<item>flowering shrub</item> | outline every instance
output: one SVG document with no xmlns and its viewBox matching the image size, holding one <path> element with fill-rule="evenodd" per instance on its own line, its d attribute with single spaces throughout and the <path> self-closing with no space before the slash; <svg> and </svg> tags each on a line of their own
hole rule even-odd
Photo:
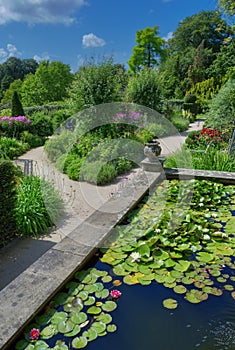
<svg viewBox="0 0 235 350">
<path fill-rule="evenodd" d="M 7 116 L 2 116 L 4 117 L 0 117 L 0 132 L 4 133 L 6 137 L 13 137 L 18 138 L 20 133 L 23 131 L 28 130 L 29 130 L 31 124 L 31 120 L 28 118 L 24 116 L 11 117 Z"/>
<path fill-rule="evenodd" d="M 188 134 L 188 136 L 185 142 L 190 149 L 206 149 L 209 144 L 211 145 L 209 146 L 218 149 L 222 149 L 226 147 L 225 144 L 225 140 L 220 130 L 213 128 L 208 128 L 204 127 L 201 131 L 194 131 Z"/>
</svg>

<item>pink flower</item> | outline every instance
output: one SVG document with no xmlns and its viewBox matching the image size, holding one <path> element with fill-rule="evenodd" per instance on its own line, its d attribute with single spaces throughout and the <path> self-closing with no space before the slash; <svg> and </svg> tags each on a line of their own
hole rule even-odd
<svg viewBox="0 0 235 350">
<path fill-rule="evenodd" d="M 118 290 L 112 290 L 110 293 L 110 294 L 113 299 L 117 299 L 120 298 L 122 293 Z"/>
<path fill-rule="evenodd" d="M 37 340 L 39 338 L 40 334 L 40 333 L 39 329 L 33 328 L 30 332 L 30 338 L 33 340 Z"/>
</svg>

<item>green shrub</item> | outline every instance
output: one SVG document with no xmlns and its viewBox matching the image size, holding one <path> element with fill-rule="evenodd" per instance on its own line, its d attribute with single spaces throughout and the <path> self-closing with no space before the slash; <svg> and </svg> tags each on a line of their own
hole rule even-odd
<svg viewBox="0 0 235 350">
<path fill-rule="evenodd" d="M 54 226 L 56 221 L 62 216 L 63 210 L 63 203 L 58 193 L 49 182 L 33 176 L 27 176 L 19 181 L 17 192 L 16 214 L 18 234 L 21 236 L 36 236 L 47 233 L 49 228 Z"/>
<path fill-rule="evenodd" d="M 80 178 L 81 180 L 99 185 L 101 185 L 109 183 L 118 175 L 114 165 L 110 162 L 108 163 L 104 163 L 100 161 L 96 161 L 96 162 L 89 163 L 85 163 L 81 170 L 80 174 Z"/>
<path fill-rule="evenodd" d="M 14 91 L 12 98 L 12 107 L 11 114 L 13 117 L 18 116 L 23 116 L 25 115 L 23 107 L 18 95 L 17 91 Z"/>
<path fill-rule="evenodd" d="M 27 131 L 25 131 L 20 134 L 20 141 L 24 142 L 22 143 L 26 143 L 31 147 L 29 148 L 34 148 L 39 147 L 44 145 L 46 140 L 44 137 L 42 137 L 35 135 L 32 134 Z"/>
<path fill-rule="evenodd" d="M 29 146 L 28 143 L 24 143 L 13 138 L 1 137 L 0 140 L 0 158 L 7 159 L 12 159 L 16 158 L 24 153 L 29 150 Z"/>
<path fill-rule="evenodd" d="M 31 132 L 35 135 L 42 137 L 47 137 L 52 135 L 53 133 L 53 125 L 51 120 L 50 117 L 41 113 L 37 113 L 33 115 L 32 116 L 32 125 Z"/>
<path fill-rule="evenodd" d="M 121 157 L 119 158 L 112 161 L 112 162 L 116 170 L 117 174 L 117 175 L 124 174 L 129 171 L 133 168 L 133 166 L 132 162 L 128 160 L 123 157 Z"/>
<path fill-rule="evenodd" d="M 5 245 L 16 236 L 17 232 L 16 216 L 16 212 L 15 208 L 16 206 L 17 194 L 16 189 L 18 169 L 14 166 L 12 162 L 6 160 L 0 159 L 0 194 L 1 192 L 0 201 L 0 247 Z"/>
<path fill-rule="evenodd" d="M 182 132 L 188 129 L 190 121 L 188 119 L 178 116 L 174 117 L 173 117 L 171 121 L 172 121 L 173 124 L 179 132 Z"/>
<path fill-rule="evenodd" d="M 157 74 L 154 70 L 150 69 L 144 69 L 139 73 L 129 78 L 129 81 L 126 89 L 125 100 L 128 102 L 136 103 L 150 108 L 155 110 L 159 112 L 162 110 L 162 100 L 158 82 L 157 78 Z"/>
<path fill-rule="evenodd" d="M 74 154 L 72 159 L 67 166 L 67 170 L 66 171 L 68 175 L 68 177 L 72 180 L 78 181 L 79 179 L 80 171 L 82 164 L 83 159 L 78 157 L 74 158 Z"/>
</svg>

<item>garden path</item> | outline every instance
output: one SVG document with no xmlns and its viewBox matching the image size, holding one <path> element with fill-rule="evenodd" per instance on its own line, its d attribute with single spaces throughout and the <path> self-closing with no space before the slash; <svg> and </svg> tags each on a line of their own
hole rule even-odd
<svg viewBox="0 0 235 350">
<path fill-rule="evenodd" d="M 86 183 L 82 183 L 70 180 L 66 175 L 59 173 L 56 169 L 47 159 L 42 147 L 31 150 L 19 158 L 26 159 L 30 159 L 34 160 L 34 173 L 45 176 L 49 180 L 53 181 L 55 185 L 60 191 L 66 204 L 67 211 L 67 215 L 63 222 L 57 223 L 57 229 L 50 232 L 46 235 L 37 239 L 31 238 L 20 238 L 13 241 L 7 246 L 1 249 L 0 260 L 0 291 L 47 251 L 60 241 L 76 227 L 106 202 L 109 198 L 117 193 L 122 188 L 126 186 L 136 179 L 141 170 L 136 169 L 123 176 L 121 176 L 112 184 L 104 186 L 97 186 Z M 198 130 L 202 128 L 203 120 L 195 123 L 191 123 L 187 131 L 178 135 L 160 139 L 163 155 L 168 155 L 181 147 L 185 140 L 189 131 Z"/>
</svg>

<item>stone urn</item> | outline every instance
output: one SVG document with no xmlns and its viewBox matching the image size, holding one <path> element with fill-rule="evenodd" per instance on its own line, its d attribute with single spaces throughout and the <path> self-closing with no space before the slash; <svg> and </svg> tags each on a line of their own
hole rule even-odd
<svg viewBox="0 0 235 350">
<path fill-rule="evenodd" d="M 145 144 L 144 151 L 145 156 L 147 157 L 149 162 L 156 162 L 158 160 L 158 156 L 159 156 L 161 152 L 161 148 L 160 143 L 157 139 L 154 139 L 150 142 L 148 142 Z"/>
</svg>

